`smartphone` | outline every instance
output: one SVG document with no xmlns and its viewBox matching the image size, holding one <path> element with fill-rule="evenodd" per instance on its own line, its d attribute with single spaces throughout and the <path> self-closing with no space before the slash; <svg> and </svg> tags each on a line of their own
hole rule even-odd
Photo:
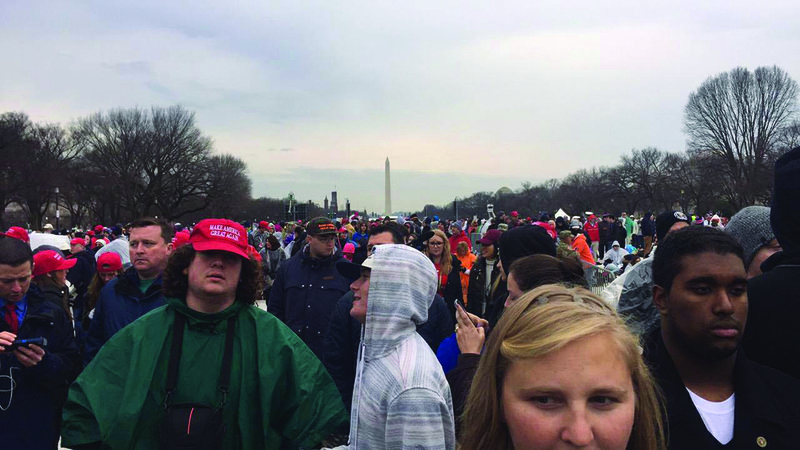
<svg viewBox="0 0 800 450">
<path fill-rule="evenodd" d="M 5 348 L 4 352 L 12 352 L 20 347 L 26 347 L 32 344 L 44 347 L 47 346 L 47 339 L 43 337 L 38 338 L 20 339 L 16 340 L 10 345 Z"/>
<path fill-rule="evenodd" d="M 456 299 L 454 302 L 456 307 L 459 308 L 461 308 L 465 313 L 466 311 L 466 310 L 464 306 L 460 301 Z"/>
</svg>

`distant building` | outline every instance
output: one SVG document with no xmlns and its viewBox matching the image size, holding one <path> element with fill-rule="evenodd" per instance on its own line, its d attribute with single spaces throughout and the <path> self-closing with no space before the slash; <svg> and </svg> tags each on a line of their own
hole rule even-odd
<svg viewBox="0 0 800 450">
<path fill-rule="evenodd" d="M 332 191 L 331 195 L 330 208 L 329 212 L 335 216 L 338 215 L 338 208 L 337 193 L 336 191 Z"/>
</svg>

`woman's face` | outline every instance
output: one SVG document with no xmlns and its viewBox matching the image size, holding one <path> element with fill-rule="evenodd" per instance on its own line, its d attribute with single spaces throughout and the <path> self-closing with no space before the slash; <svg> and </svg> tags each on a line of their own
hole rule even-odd
<svg viewBox="0 0 800 450">
<path fill-rule="evenodd" d="M 491 244 L 487 245 L 481 244 L 481 256 L 485 258 L 486 259 L 493 259 L 494 257 L 494 251 L 495 247 Z"/>
<path fill-rule="evenodd" d="M 618 347 L 608 333 L 600 333 L 573 342 L 559 350 L 540 358 L 515 361 L 510 365 L 502 384 L 502 401 L 503 413 L 515 448 L 557 449 L 586 448 L 609 450 L 625 450 L 634 422 L 635 402 L 631 374 Z"/>
<path fill-rule="evenodd" d="M 507 276 L 507 284 L 508 296 L 505 302 L 504 307 L 508 308 L 523 294 L 512 273 Z"/>
<path fill-rule="evenodd" d="M 68 270 L 58 270 L 51 272 L 52 274 L 53 279 L 60 287 L 64 287 L 68 284 L 67 283 L 66 277 Z"/>
<path fill-rule="evenodd" d="M 428 242 L 428 250 L 430 255 L 438 257 L 442 255 L 443 251 L 444 243 L 443 239 L 438 236 L 433 236 L 435 237 L 430 238 Z"/>
</svg>

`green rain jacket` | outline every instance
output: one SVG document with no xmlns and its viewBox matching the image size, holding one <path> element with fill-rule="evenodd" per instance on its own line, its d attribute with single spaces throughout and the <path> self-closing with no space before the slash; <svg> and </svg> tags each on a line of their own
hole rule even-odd
<svg viewBox="0 0 800 450">
<path fill-rule="evenodd" d="M 325 436 L 346 426 L 348 417 L 335 385 L 319 360 L 293 332 L 271 314 L 238 301 L 224 311 L 214 314 L 205 314 L 189 309 L 183 300 L 168 298 L 167 304 L 149 313 L 123 329 L 108 341 L 71 387 L 63 413 L 62 445 L 66 447 L 102 441 L 104 449 L 159 449 L 159 426 L 164 415 L 165 387 L 175 313 L 187 315 L 177 387 L 171 404 L 195 402 L 218 406 L 222 398 L 217 390 L 228 318 L 237 315 L 231 373 L 230 392 L 222 414 L 226 428 L 224 449 L 272 449 L 290 443 L 296 446 L 309 447 L 320 443 Z"/>
</svg>

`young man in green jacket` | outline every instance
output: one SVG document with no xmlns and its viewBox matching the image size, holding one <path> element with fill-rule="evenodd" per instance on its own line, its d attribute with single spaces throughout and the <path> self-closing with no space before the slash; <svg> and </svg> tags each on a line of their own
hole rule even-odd
<svg viewBox="0 0 800 450">
<path fill-rule="evenodd" d="M 164 274 L 164 293 L 168 304 L 144 316 L 119 332 L 106 344 L 70 389 L 64 412 L 61 444 L 69 448 L 121 448 L 144 449 L 167 448 L 176 443 L 194 442 L 194 448 L 252 449 L 310 447 L 320 444 L 323 438 L 346 427 L 347 416 L 335 385 L 318 359 L 296 335 L 272 315 L 253 306 L 258 290 L 258 265 L 247 254 L 247 235 L 242 225 L 223 219 L 206 219 L 197 224 L 187 245 L 180 248 L 171 256 Z M 172 344 L 177 335 L 183 336 L 176 346 Z M 228 339 L 228 327 L 234 331 Z"/>
</svg>

